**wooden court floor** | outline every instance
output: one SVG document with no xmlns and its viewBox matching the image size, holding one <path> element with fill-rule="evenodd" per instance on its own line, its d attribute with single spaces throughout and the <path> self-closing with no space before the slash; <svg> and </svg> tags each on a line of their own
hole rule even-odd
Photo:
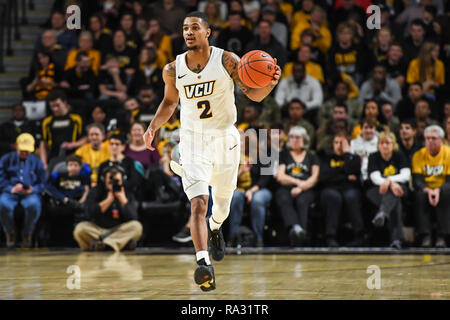
<svg viewBox="0 0 450 320">
<path fill-rule="evenodd" d="M 0 253 L 0 299 L 115 299 L 212 300 L 242 300 L 253 299 L 258 300 L 343 299 L 450 299 L 450 255 L 426 254 L 406 255 L 402 254 L 259 254 L 227 255 L 223 261 L 214 263 L 215 268 L 217 288 L 214 292 L 204 293 L 195 285 L 192 277 L 195 266 L 194 254 L 147 254 L 140 251 L 116 254 L 111 252 L 93 253 L 83 253 L 75 250 L 67 251 L 19 251 Z M 372 273 L 377 267 L 379 272 Z"/>
</svg>

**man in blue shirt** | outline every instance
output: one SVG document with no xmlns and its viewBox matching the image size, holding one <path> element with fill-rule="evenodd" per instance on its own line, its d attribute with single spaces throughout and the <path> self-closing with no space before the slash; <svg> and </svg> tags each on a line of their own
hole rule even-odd
<svg viewBox="0 0 450 320">
<path fill-rule="evenodd" d="M 14 247 L 16 238 L 15 231 L 16 229 L 14 221 L 14 209 L 20 203 L 24 210 L 24 223 L 22 235 L 22 247 L 31 247 L 32 237 L 33 231 L 41 213 L 41 193 L 44 189 L 46 177 L 46 172 L 40 158 L 33 154 L 35 147 L 35 140 L 31 134 L 27 133 L 23 133 L 16 138 L 17 150 L 6 154 L 0 160 L 0 221 L 7 238 L 7 247 L 10 248 Z"/>
</svg>

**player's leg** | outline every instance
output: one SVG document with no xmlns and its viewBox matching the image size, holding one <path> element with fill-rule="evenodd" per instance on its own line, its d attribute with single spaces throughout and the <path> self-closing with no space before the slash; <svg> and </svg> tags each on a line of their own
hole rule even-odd
<svg viewBox="0 0 450 320">
<path fill-rule="evenodd" d="M 212 195 L 213 203 L 211 216 L 208 220 L 208 224 L 210 232 L 209 237 L 210 252 L 214 260 L 219 261 L 223 259 L 225 252 L 225 243 L 221 227 L 223 223 L 229 215 L 232 198 L 237 185 L 237 177 L 240 159 L 240 138 L 238 130 L 230 134 L 215 141 L 214 166 L 211 179 Z"/>
<path fill-rule="evenodd" d="M 178 172 L 181 174 L 183 189 L 187 196 L 191 204 L 190 231 L 195 250 L 198 267 L 194 274 L 194 279 L 203 291 L 209 291 L 215 289 L 215 284 L 214 271 L 209 258 L 207 237 L 208 233 L 206 223 L 206 215 L 208 207 L 209 189 L 208 183 L 211 176 L 212 166 L 204 149 L 199 144 L 202 137 L 182 136 L 181 142 L 179 146 L 182 169 Z M 207 144 L 203 146 L 207 149 Z"/>
</svg>

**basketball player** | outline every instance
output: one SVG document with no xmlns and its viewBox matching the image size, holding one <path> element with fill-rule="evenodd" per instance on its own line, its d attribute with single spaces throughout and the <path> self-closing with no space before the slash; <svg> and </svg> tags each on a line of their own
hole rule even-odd
<svg viewBox="0 0 450 320">
<path fill-rule="evenodd" d="M 200 12 L 192 12 L 185 17 L 183 24 L 183 36 L 188 49 L 185 53 L 178 55 L 174 61 L 166 65 L 163 70 L 163 79 L 165 83 L 164 97 L 144 136 L 147 148 L 154 150 L 151 144 L 156 131 L 168 120 L 177 107 L 179 100 L 181 105 L 180 116 L 181 121 L 179 150 L 181 166 L 172 161 L 171 166 L 173 171 L 181 176 L 184 190 L 191 204 L 191 234 L 195 249 L 198 267 L 193 278 L 204 292 L 216 289 L 214 270 L 209 259 L 208 246 L 214 260 L 219 261 L 224 258 L 225 246 L 221 225 L 228 216 L 231 200 L 236 186 L 240 155 L 240 135 L 234 124 L 236 120 L 236 108 L 234 98 L 234 81 L 251 100 L 260 101 L 266 97 L 278 83 L 281 73 L 280 67 L 276 65 L 276 72 L 270 84 L 266 87 L 256 89 L 248 87 L 240 80 L 237 69 L 240 58 L 234 54 L 209 45 L 208 38 L 211 33 L 207 16 Z M 208 188 L 209 184 L 212 188 L 213 205 L 211 218 L 206 219 L 209 193 Z"/>
</svg>

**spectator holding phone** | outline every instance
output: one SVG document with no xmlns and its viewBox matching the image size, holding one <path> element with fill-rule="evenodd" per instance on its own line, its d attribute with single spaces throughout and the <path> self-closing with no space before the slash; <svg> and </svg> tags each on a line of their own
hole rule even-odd
<svg viewBox="0 0 450 320">
<path fill-rule="evenodd" d="M 35 139 L 30 133 L 23 133 L 17 137 L 17 151 L 13 151 L 3 156 L 0 160 L 0 222 L 6 235 L 8 248 L 14 247 L 16 239 L 14 216 L 14 211 L 20 202 L 24 210 L 24 223 L 22 235 L 22 246 L 28 248 L 32 246 L 32 235 L 41 213 L 41 193 L 45 187 L 46 173 L 42 161 L 33 153 L 35 149 Z"/>
</svg>

